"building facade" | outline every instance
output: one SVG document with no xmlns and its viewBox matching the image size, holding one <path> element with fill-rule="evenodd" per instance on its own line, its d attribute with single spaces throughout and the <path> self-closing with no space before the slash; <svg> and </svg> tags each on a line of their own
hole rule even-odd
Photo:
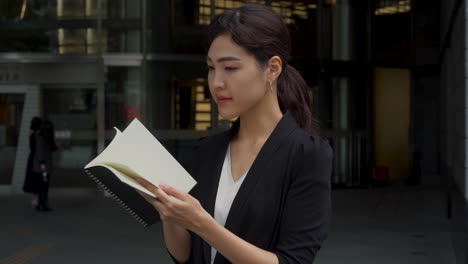
<svg viewBox="0 0 468 264">
<path fill-rule="evenodd" d="M 453 100 L 466 97 L 454 93 L 465 89 L 464 73 L 457 65 L 464 62 L 464 50 L 454 53 L 457 46 L 443 47 L 446 38 L 464 33 L 464 10 L 453 20 L 452 13 L 463 1 L 453 0 L 444 2 L 412 0 L 302 0 L 298 1 L 182 0 L 30 0 L 26 1 L 5 0 L 0 3 L 0 187 L 5 192 L 21 192 L 28 152 L 29 122 L 34 115 L 53 121 L 56 129 L 56 140 L 59 148 L 54 157 L 55 167 L 53 188 L 94 188 L 94 184 L 82 173 L 83 166 L 102 150 L 113 137 L 112 127 L 124 128 L 135 117 L 141 119 L 183 165 L 189 158 L 191 148 L 197 139 L 230 127 L 231 120 L 221 120 L 209 95 L 206 77 L 204 34 L 211 18 L 225 10 L 248 3 L 270 5 L 290 27 L 293 43 L 292 64 L 302 73 L 309 86 L 313 102 L 311 106 L 321 125 L 321 134 L 331 141 L 335 154 L 332 182 L 335 186 L 352 187 L 367 187 L 378 181 L 404 181 L 410 184 L 444 185 L 451 176 L 444 176 L 448 170 L 459 186 L 464 186 L 465 168 L 457 161 L 465 149 L 465 136 L 453 137 L 450 133 L 459 122 L 449 118 L 454 111 L 462 122 L 466 115 L 462 108 L 451 109 Z M 458 88 L 448 89 L 455 77 L 459 78 Z"/>
</svg>

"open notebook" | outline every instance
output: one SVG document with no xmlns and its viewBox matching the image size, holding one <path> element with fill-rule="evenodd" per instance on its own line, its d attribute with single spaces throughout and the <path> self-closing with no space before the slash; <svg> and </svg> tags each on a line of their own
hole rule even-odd
<svg viewBox="0 0 468 264">
<path fill-rule="evenodd" d="M 162 183 L 169 185 L 183 192 L 187 193 L 195 186 L 196 182 L 182 166 L 177 161 L 144 126 L 138 119 L 134 119 L 126 129 L 122 132 L 115 128 L 116 134 L 111 142 L 98 156 L 85 166 L 85 172 L 116 199 L 125 209 L 141 223 L 146 226 L 151 225 L 160 219 L 157 212 L 145 199 L 134 190 L 137 189 L 154 197 L 155 195 L 136 182 L 135 178 L 141 177 L 147 180 L 156 186 Z"/>
</svg>

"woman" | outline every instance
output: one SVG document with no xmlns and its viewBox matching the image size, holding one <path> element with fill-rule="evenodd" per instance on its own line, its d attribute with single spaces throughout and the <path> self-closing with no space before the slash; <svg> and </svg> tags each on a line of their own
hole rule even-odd
<svg viewBox="0 0 468 264">
<path fill-rule="evenodd" d="M 33 207 L 36 207 L 38 203 L 39 176 L 33 171 L 33 160 L 36 147 L 36 138 L 39 132 L 43 122 L 40 117 L 35 117 L 31 120 L 30 127 L 31 133 L 29 139 L 29 144 L 30 152 L 28 158 L 25 179 L 23 187 L 24 192 L 32 193 L 33 197 L 31 202 Z"/>
<path fill-rule="evenodd" d="M 48 205 L 48 191 L 50 183 L 50 176 L 52 169 L 52 152 L 57 149 L 54 138 L 54 127 L 50 121 L 45 120 L 38 134 L 36 134 L 35 140 L 36 144 L 35 151 L 33 157 L 33 170 L 36 175 L 38 175 L 38 203 L 35 210 L 42 211 L 49 211 L 51 210 Z"/>
<path fill-rule="evenodd" d="M 199 145 L 195 148 L 190 173 L 197 180 L 197 184 L 188 195 L 162 183 L 158 188 L 143 180 L 138 182 L 156 194 L 158 200 L 142 194 L 154 206 L 161 216 L 167 249 L 176 263 L 256 263 L 312 263 L 327 234 L 331 211 L 330 190 L 330 176 L 332 164 L 332 154 L 329 144 L 317 135 L 309 105 L 307 86 L 298 72 L 289 64 L 290 40 L 288 29 L 279 16 L 269 7 L 258 5 L 247 5 L 229 11 L 214 18 L 209 28 L 209 49 L 207 55 L 209 89 L 213 98 L 217 102 L 219 113 L 226 119 L 239 117 L 230 131 L 200 140 Z"/>
</svg>

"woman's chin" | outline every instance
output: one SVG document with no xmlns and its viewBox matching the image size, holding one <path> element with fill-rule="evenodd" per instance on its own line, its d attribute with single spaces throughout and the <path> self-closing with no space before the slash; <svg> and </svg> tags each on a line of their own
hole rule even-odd
<svg viewBox="0 0 468 264">
<path fill-rule="evenodd" d="M 223 118 L 221 119 L 230 120 L 239 116 L 239 113 L 237 113 L 230 111 L 223 111 L 219 109 L 218 108 L 219 115 Z"/>
</svg>

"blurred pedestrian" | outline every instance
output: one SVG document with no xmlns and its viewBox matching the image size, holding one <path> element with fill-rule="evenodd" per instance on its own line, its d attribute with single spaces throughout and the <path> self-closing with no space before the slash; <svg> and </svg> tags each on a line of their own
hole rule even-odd
<svg viewBox="0 0 468 264">
<path fill-rule="evenodd" d="M 38 201 L 39 177 L 36 172 L 33 171 L 33 163 L 34 155 L 36 147 L 36 139 L 42 126 L 43 120 L 39 117 L 33 117 L 30 124 L 30 128 L 31 132 L 29 138 L 29 144 L 30 152 L 28 158 L 26 171 L 25 180 L 23 186 L 23 191 L 28 193 L 32 193 L 33 197 L 31 202 L 33 207 L 37 207 Z"/>
<path fill-rule="evenodd" d="M 38 203 L 35 210 L 42 211 L 49 211 L 50 209 L 48 202 L 48 191 L 50 183 L 52 168 L 52 152 L 57 149 L 55 142 L 54 133 L 54 129 L 53 124 L 49 121 L 45 120 L 38 134 L 36 134 L 36 145 L 35 152 L 33 160 L 33 171 L 39 176 L 38 183 Z"/>
</svg>

